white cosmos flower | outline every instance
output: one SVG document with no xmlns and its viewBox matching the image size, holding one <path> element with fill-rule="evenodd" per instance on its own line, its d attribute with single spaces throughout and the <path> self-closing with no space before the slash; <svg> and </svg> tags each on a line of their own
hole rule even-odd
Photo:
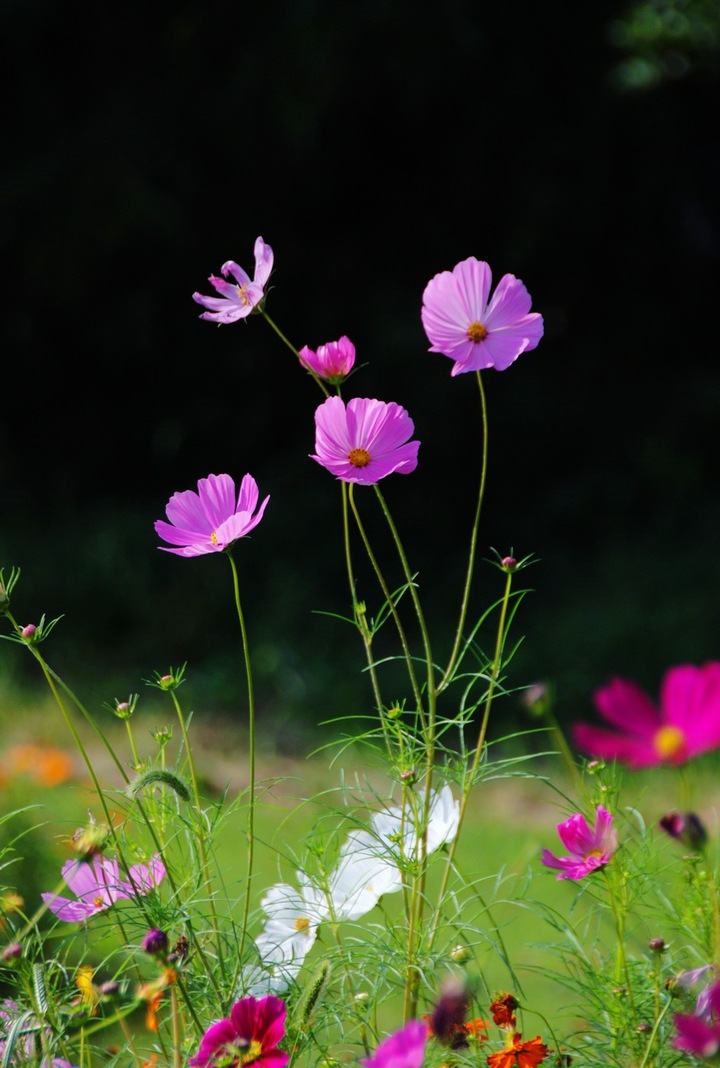
<svg viewBox="0 0 720 1068">
<path fill-rule="evenodd" d="M 330 877 L 328 887 L 334 915 L 337 920 L 354 920 L 370 911 L 384 894 L 395 892 L 402 887 L 401 874 L 387 843 L 373 831 L 356 830 L 350 833 L 340 851 L 336 867 Z"/>
<path fill-rule="evenodd" d="M 401 844 L 403 855 L 414 859 L 417 855 L 424 805 L 424 794 L 417 792 L 417 825 L 411 805 L 406 806 L 404 821 L 402 809 L 398 806 L 394 806 L 374 815 L 371 822 L 375 832 L 399 860 Z M 431 795 L 427 835 L 427 854 L 430 855 L 444 844 L 452 842 L 457 833 L 459 821 L 459 801 L 454 799 L 449 785 L 445 784 L 440 790 L 433 791 Z"/>
</svg>

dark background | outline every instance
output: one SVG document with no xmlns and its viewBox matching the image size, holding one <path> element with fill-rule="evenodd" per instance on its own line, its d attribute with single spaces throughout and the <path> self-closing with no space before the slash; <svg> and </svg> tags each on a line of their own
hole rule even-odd
<svg viewBox="0 0 720 1068">
<path fill-rule="evenodd" d="M 718 279 L 718 14 L 714 2 L 531 3 L 285 0 L 257 5 L 219 2 L 91 7 L 16 0 L 2 4 L 6 90 L 1 174 L 3 289 L 0 448 L 0 564 L 23 568 L 12 608 L 22 623 L 65 615 L 44 651 L 94 703 L 125 697 L 154 672 L 188 661 L 193 704 L 200 713 L 235 714 L 244 693 L 228 566 L 220 557 L 186 561 L 157 551 L 153 526 L 171 494 L 210 472 L 252 473 L 272 500 L 261 527 L 236 549 L 263 713 L 291 748 L 303 724 L 367 708 L 361 648 L 350 628 L 316 612 L 347 612 L 337 486 L 310 459 L 317 388 L 259 318 L 219 329 L 200 320 L 191 296 L 230 257 L 251 270 L 253 241 L 260 233 L 276 252 L 268 311 L 298 348 L 349 334 L 364 364 L 345 392 L 397 401 L 408 408 L 422 444 L 418 472 L 383 484 L 420 581 L 441 659 L 450 640 L 462 579 L 481 449 L 474 375 L 450 379 L 450 360 L 429 353 L 419 314 L 423 288 L 431 276 L 471 254 L 523 279 L 547 325 L 544 340 L 503 374 L 484 373 L 490 412 L 490 478 L 478 545 L 540 558 L 523 576 L 533 590 L 518 614 L 515 636 L 525 636 L 509 681 L 553 683 L 562 719 L 589 716 L 592 690 L 613 673 L 634 677 L 654 693 L 668 665 L 720 658 Z M 30 658 L 3 642 L 0 673 L 24 688 L 36 679 Z M 501 591 L 501 575 L 480 562 L 473 608 L 481 612 Z M 522 720 L 518 700 L 507 699 L 503 726 Z M 369 490 L 360 499 L 372 530 L 375 503 Z M 369 578 L 359 593 L 377 604 Z"/>
</svg>

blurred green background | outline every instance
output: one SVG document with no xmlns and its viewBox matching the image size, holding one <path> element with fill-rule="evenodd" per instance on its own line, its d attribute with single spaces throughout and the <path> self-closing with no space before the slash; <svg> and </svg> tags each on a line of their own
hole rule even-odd
<svg viewBox="0 0 720 1068">
<path fill-rule="evenodd" d="M 260 712 L 282 750 L 303 745 L 307 725 L 368 708 L 361 649 L 351 629 L 317 612 L 347 612 L 337 486 L 310 459 L 318 391 L 259 319 L 218 330 L 200 320 L 190 295 L 229 257 L 249 268 L 258 233 L 276 250 L 268 311 L 297 347 L 350 335 L 364 364 L 347 391 L 407 406 L 422 444 L 417 473 L 384 484 L 431 619 L 440 659 L 454 627 L 477 477 L 480 442 L 474 377 L 449 378 L 450 361 L 429 353 L 419 317 L 422 291 L 431 276 L 472 254 L 523 279 L 547 325 L 542 344 L 502 374 L 485 374 L 490 414 L 490 476 L 478 547 L 538 556 L 514 634 L 525 635 L 511 682 L 550 681 L 562 720 L 590 716 L 592 689 L 615 673 L 635 678 L 654 693 L 667 665 L 718 658 L 720 568 L 717 554 L 720 375 L 713 313 L 718 277 L 718 9 L 699 0 L 584 5 L 521 3 L 286 0 L 257 5 L 187 2 L 102 8 L 16 0 L 0 6 L 8 83 L 0 229 L 5 275 L 0 440 L 0 565 L 24 570 L 12 607 L 22 623 L 65 614 L 45 653 L 93 707 L 142 688 L 142 680 L 187 660 L 197 715 L 232 715 L 245 703 L 228 565 L 221 559 L 182 560 L 157 551 L 153 526 L 171 494 L 211 472 L 252 473 L 271 501 L 262 524 L 236 551 L 256 668 Z M 31 659 L 5 643 L 0 650 L 0 702 L 11 717 L 9 693 L 38 683 Z M 473 606 L 480 612 L 500 593 L 499 574 L 481 563 Z M 502 733 L 523 714 L 507 700 Z M 371 527 L 375 501 L 361 495 Z M 360 594 L 376 604 L 370 579 Z"/>
</svg>

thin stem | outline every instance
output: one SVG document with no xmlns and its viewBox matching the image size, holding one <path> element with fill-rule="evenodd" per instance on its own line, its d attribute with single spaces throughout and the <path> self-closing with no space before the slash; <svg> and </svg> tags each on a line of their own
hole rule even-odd
<svg viewBox="0 0 720 1068">
<path fill-rule="evenodd" d="M 248 843 L 246 889 L 236 975 L 242 965 L 250 908 L 254 861 L 256 788 L 256 747 L 255 724 L 255 707 L 252 668 L 247 634 L 240 596 L 238 573 L 232 553 L 228 550 L 227 555 L 232 572 L 234 595 L 241 635 L 246 676 L 248 707 L 248 788 L 249 794 L 247 832 Z"/>
<path fill-rule="evenodd" d="M 481 469 L 476 509 L 472 527 L 468 558 L 468 563 L 464 589 L 454 643 L 448 664 L 437 688 L 439 695 L 450 683 L 460 651 L 465 622 L 469 606 L 470 594 L 474 571 L 479 522 L 484 498 L 488 460 L 488 424 L 486 399 L 480 371 L 476 375 L 480 395 L 482 431 Z"/>
<path fill-rule="evenodd" d="M 349 500 L 357 526 L 367 553 L 398 631 L 418 712 L 423 723 L 425 722 L 425 715 L 421 692 L 415 673 L 412 654 L 395 603 L 371 546 L 355 503 L 354 494 L 354 487 L 352 482 L 349 486 Z M 412 587 L 412 578 L 409 583 Z"/>
<path fill-rule="evenodd" d="M 350 544 L 348 506 L 348 483 L 341 482 L 344 554 L 355 623 L 360 634 L 364 647 L 375 703 L 380 719 L 388 755 L 393 757 L 385 719 L 384 710 L 377 673 L 372 652 L 373 633 L 368 625 L 365 605 L 358 600 Z M 354 514 L 357 519 L 354 503 L 350 494 Z"/>
<path fill-rule="evenodd" d="M 257 309 L 282 342 L 285 344 L 301 364 L 301 365 L 316 382 L 326 397 L 330 396 L 330 392 L 322 379 L 310 368 L 303 364 L 298 351 L 280 329 L 271 317 L 267 313 L 262 306 Z"/>
<path fill-rule="evenodd" d="M 203 829 L 205 820 L 199 792 L 196 769 L 185 718 L 175 689 L 170 689 L 170 695 L 180 727 L 185 751 L 185 758 L 190 775 L 197 822 L 197 840 L 206 892 L 208 898 L 216 940 L 218 958 L 223 979 L 227 978 L 218 919 L 215 905 L 214 892 L 211 879 Z"/>
<path fill-rule="evenodd" d="M 501 604 L 493 659 L 480 729 L 469 774 L 464 785 L 460 805 L 457 831 L 449 848 L 438 897 L 439 902 L 445 898 L 463 823 L 465 818 L 472 789 L 474 785 L 486 737 L 493 698 L 502 666 L 508 611 L 512 586 L 512 574 L 509 570 L 506 574 L 505 588 Z M 440 915 L 438 910 L 433 919 L 429 935 L 428 949 L 431 949 L 437 932 Z"/>
</svg>

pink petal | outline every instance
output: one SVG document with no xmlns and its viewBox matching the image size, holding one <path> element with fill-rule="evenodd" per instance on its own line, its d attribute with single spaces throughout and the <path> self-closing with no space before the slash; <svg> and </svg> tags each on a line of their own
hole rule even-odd
<svg viewBox="0 0 720 1068">
<path fill-rule="evenodd" d="M 198 528 L 207 530 L 211 533 L 235 512 L 235 483 L 229 474 L 216 475 L 212 474 L 198 481 L 198 493 L 200 505 L 206 518 L 206 524 L 204 528 Z"/>
</svg>

